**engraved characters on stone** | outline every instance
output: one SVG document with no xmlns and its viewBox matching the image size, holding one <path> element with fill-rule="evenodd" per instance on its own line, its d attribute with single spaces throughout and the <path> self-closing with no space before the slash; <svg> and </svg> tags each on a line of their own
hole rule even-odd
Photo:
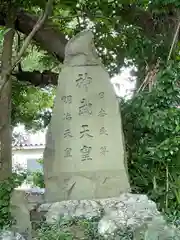
<svg viewBox="0 0 180 240">
<path fill-rule="evenodd" d="M 98 114 L 99 117 L 105 117 L 107 115 L 106 111 L 102 108 L 101 108 Z"/>
<path fill-rule="evenodd" d="M 88 76 L 88 74 L 86 73 L 82 74 L 84 73 L 80 73 L 79 72 L 78 77 L 76 80 L 76 86 L 79 88 L 84 88 L 87 93 L 88 89 L 88 88 L 92 81 L 92 77 Z"/>
<path fill-rule="evenodd" d="M 82 126 L 81 124 L 80 138 L 89 137 L 87 138 L 92 138 L 93 137 L 90 133 L 89 126 L 87 124 L 83 124 Z"/>
<path fill-rule="evenodd" d="M 64 138 L 67 139 L 72 138 L 73 137 L 70 129 L 65 129 L 64 132 Z"/>
<path fill-rule="evenodd" d="M 71 158 L 72 156 L 72 148 L 66 148 L 64 151 L 64 157 L 67 158 Z"/>
<path fill-rule="evenodd" d="M 92 116 L 92 103 L 86 99 L 84 97 L 80 102 L 79 111 L 79 115 L 82 116 L 87 116 L 85 115 L 89 116 Z"/>
<path fill-rule="evenodd" d="M 99 132 L 101 136 L 102 135 L 108 135 L 108 132 L 106 128 L 105 127 L 101 127 Z"/>
<path fill-rule="evenodd" d="M 66 104 L 71 104 L 72 102 L 72 96 L 70 95 L 66 96 L 64 96 L 60 99 Z"/>
<path fill-rule="evenodd" d="M 63 120 L 69 120 L 67 121 L 72 120 L 72 116 L 71 113 L 67 112 L 68 113 L 64 113 L 63 118 Z"/>
<path fill-rule="evenodd" d="M 90 156 L 92 149 L 92 147 L 84 145 L 83 146 L 80 150 L 81 154 L 81 161 L 87 161 L 92 160 L 92 156 L 91 158 Z"/>
<path fill-rule="evenodd" d="M 107 150 L 107 146 L 102 146 L 100 149 L 100 153 L 104 156 L 110 151 Z"/>
</svg>

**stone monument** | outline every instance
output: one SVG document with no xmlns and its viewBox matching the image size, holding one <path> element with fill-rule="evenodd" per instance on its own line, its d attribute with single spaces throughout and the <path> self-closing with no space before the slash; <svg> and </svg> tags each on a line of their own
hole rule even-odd
<svg viewBox="0 0 180 240">
<path fill-rule="evenodd" d="M 75 200 L 99 198 L 105 198 L 119 196 L 123 192 L 128 192 L 130 189 L 127 172 L 125 165 L 125 155 L 121 122 L 121 117 L 119 111 L 119 105 L 112 87 L 109 76 L 96 53 L 93 41 L 93 34 L 89 31 L 83 31 L 69 41 L 65 50 L 65 60 L 59 76 L 56 97 L 53 112 L 46 139 L 46 147 L 44 153 L 44 170 L 46 191 L 45 195 L 48 202 L 67 200 Z"/>
</svg>

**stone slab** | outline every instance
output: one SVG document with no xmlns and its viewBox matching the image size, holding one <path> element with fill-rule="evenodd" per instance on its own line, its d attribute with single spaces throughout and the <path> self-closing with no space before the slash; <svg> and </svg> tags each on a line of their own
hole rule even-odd
<svg viewBox="0 0 180 240">
<path fill-rule="evenodd" d="M 51 121 L 47 135 L 47 142 L 44 154 L 44 168 L 46 192 L 46 201 L 58 201 L 72 199 L 86 199 L 112 197 L 119 196 L 120 193 L 129 191 L 130 187 L 128 179 L 127 170 L 125 167 L 125 156 L 122 127 L 119 105 L 117 100 L 108 74 L 97 55 L 94 47 L 93 38 L 93 34 L 89 31 L 84 31 L 79 34 L 69 41 L 66 47 L 64 64 L 59 75 L 58 84 L 55 102 Z"/>
</svg>

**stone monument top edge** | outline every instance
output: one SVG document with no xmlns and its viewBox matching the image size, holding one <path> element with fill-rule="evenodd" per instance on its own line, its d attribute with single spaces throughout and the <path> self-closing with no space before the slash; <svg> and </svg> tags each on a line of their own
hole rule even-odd
<svg viewBox="0 0 180 240">
<path fill-rule="evenodd" d="M 89 30 L 83 30 L 69 40 L 65 48 L 65 57 L 64 64 L 72 64 L 72 60 L 76 57 L 76 60 L 78 57 L 77 64 L 77 65 L 82 63 L 82 58 L 84 59 L 84 63 L 87 64 L 101 64 L 101 60 L 99 58 L 94 45 L 94 34 Z"/>
</svg>

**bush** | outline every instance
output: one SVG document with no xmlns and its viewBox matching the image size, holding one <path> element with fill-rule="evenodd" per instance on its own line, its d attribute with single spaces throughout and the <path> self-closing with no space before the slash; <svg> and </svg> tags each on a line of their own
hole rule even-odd
<svg viewBox="0 0 180 240">
<path fill-rule="evenodd" d="M 34 185 L 40 188 L 45 188 L 44 177 L 44 176 L 43 172 L 39 171 L 36 171 L 31 174 L 32 178 L 33 185 Z"/>
<path fill-rule="evenodd" d="M 35 186 L 39 187 L 40 188 L 45 188 L 44 177 L 43 171 L 39 170 L 29 173 L 29 176 L 32 182 L 32 185 Z M 36 161 L 42 165 L 43 165 L 43 159 L 40 159 Z"/>
<path fill-rule="evenodd" d="M 156 80 L 156 84 L 153 88 L 151 92 L 143 92 L 138 94 L 130 100 L 121 104 L 123 124 L 128 155 L 128 166 L 131 182 L 132 190 L 136 193 L 142 193 L 146 194 L 157 203 L 160 209 L 164 211 L 171 209 L 171 213 L 176 209 L 180 209 L 180 144 L 180 109 L 177 107 L 180 106 L 180 91 L 179 82 L 180 70 L 177 64 L 168 67 L 159 73 Z"/>
<path fill-rule="evenodd" d="M 16 188 L 21 185 L 26 178 L 27 177 L 27 173 L 23 171 L 18 170 L 18 171 L 13 172 L 12 176 L 6 180 L 1 182 L 0 183 L 0 229 L 2 229 L 5 227 L 9 227 L 12 225 L 13 221 L 10 211 L 10 203 L 11 193 L 13 192 L 14 188 Z"/>
</svg>

